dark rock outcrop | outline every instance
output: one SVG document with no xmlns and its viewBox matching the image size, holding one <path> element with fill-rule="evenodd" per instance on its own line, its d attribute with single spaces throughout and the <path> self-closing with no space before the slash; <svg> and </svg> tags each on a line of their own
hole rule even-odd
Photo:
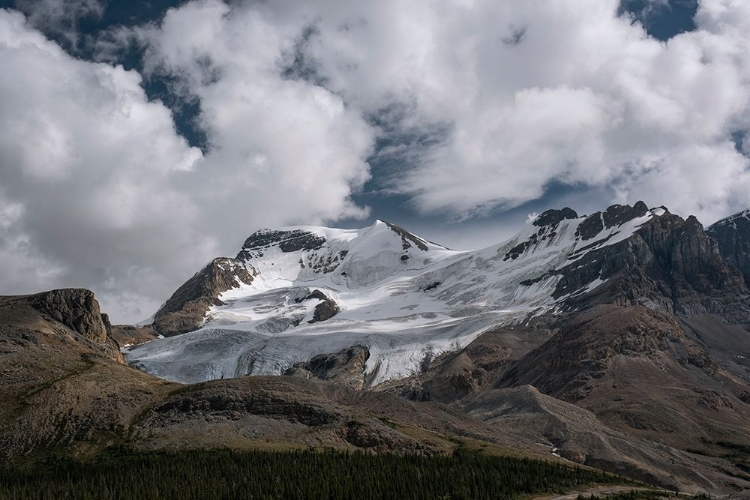
<svg viewBox="0 0 750 500">
<path fill-rule="evenodd" d="M 555 299 L 570 295 L 566 302 L 571 310 L 592 303 L 588 294 L 578 292 L 597 279 L 607 282 L 594 290 L 599 299 L 595 303 L 605 302 L 622 304 L 639 303 L 667 312 L 688 316 L 711 313 L 721 314 L 732 321 L 741 322 L 750 321 L 750 293 L 740 273 L 724 261 L 714 240 L 708 236 L 699 222 L 692 216 L 685 220 L 678 216 L 666 212 L 660 216 L 652 218 L 626 240 L 584 253 L 580 258 L 557 272 L 562 276 L 554 292 Z M 640 214 L 641 210 L 636 210 L 618 206 L 609 219 L 596 214 L 587 219 L 579 228 L 592 219 L 606 225 L 608 220 L 619 220 Z"/>
<path fill-rule="evenodd" d="M 540 227 L 559 224 L 563 220 L 570 219 L 574 219 L 578 217 L 578 214 L 573 210 L 567 207 L 559 210 L 552 209 L 544 212 L 537 216 L 533 223 L 533 225 Z"/>
<path fill-rule="evenodd" d="M 290 369 L 285 374 L 300 376 L 307 378 L 315 378 L 341 384 L 359 390 L 364 389 L 366 363 L 370 355 L 369 350 L 363 346 L 354 346 L 335 353 L 316 355 L 305 363 L 297 363 Z"/>
<path fill-rule="evenodd" d="M 746 210 L 718 222 L 707 228 L 706 233 L 717 241 L 720 253 L 726 262 L 740 270 L 743 274 L 746 285 L 750 288 L 750 210 Z"/>
<path fill-rule="evenodd" d="M 628 205 L 620 205 L 616 204 L 609 207 L 602 213 L 602 220 L 603 218 L 605 228 L 609 228 L 621 225 L 635 218 L 642 217 L 648 213 L 648 206 L 642 201 L 638 201 L 631 207 Z"/>
<path fill-rule="evenodd" d="M 316 306 L 313 315 L 313 319 L 309 322 L 312 323 L 325 321 L 335 316 L 339 312 L 339 308 L 336 302 L 331 299 L 326 299 L 321 302 Z"/>
<path fill-rule="evenodd" d="M 75 331 L 87 339 L 97 343 L 110 343 L 109 333 L 111 327 L 107 315 L 101 313 L 98 302 L 95 300 L 93 292 L 83 289 L 60 289 L 41 293 L 29 297 L 31 306 L 47 318 L 58 322 Z"/>
<path fill-rule="evenodd" d="M 308 300 L 316 299 L 321 301 L 314 309 L 313 319 L 308 322 L 313 323 L 325 321 L 336 315 L 340 311 L 338 304 L 332 299 L 326 296 L 323 292 L 318 289 L 316 289 L 301 299 L 296 299 L 295 302 L 299 303 Z"/>
<path fill-rule="evenodd" d="M 428 248 L 424 241 L 401 227 L 391 223 L 383 221 L 392 231 L 399 235 L 402 239 L 402 247 L 404 251 L 412 247 L 412 244 L 422 251 L 428 251 Z"/>
<path fill-rule="evenodd" d="M 269 230 L 265 229 L 253 233 L 245 242 L 237 258 L 241 260 L 245 260 L 254 255 L 262 255 L 262 250 L 271 246 L 276 245 L 284 252 L 293 252 L 303 250 L 316 250 L 321 248 L 326 241 L 325 238 L 305 230 L 293 230 L 289 231 Z"/>
<path fill-rule="evenodd" d="M 157 333 L 166 336 L 176 335 L 193 331 L 200 327 L 204 320 L 205 315 L 211 306 L 223 305 L 222 301 L 218 298 L 220 294 L 244 284 L 251 284 L 254 276 L 242 263 L 230 258 L 217 258 L 197 273 L 177 290 L 155 315 L 153 324 Z"/>
<path fill-rule="evenodd" d="M 644 216 L 648 212 L 648 208 L 643 201 L 638 201 L 633 207 L 626 205 L 613 205 L 609 207 L 603 212 L 596 212 L 588 217 L 581 223 L 575 234 L 585 241 L 593 238 L 605 229 L 621 225 L 635 218 Z"/>
<path fill-rule="evenodd" d="M 93 292 L 83 289 L 69 288 L 30 295 L 0 297 L 0 345 L 8 343 L 43 349 L 50 348 L 51 345 L 61 343 L 73 351 L 78 350 L 88 356 L 100 356 L 121 363 L 125 363 L 116 342 L 111 337 L 111 327 L 107 314 L 102 314 Z M 43 334 L 49 334 L 50 341 L 42 341 Z M 0 355 L 6 352 L 0 348 Z"/>
<path fill-rule="evenodd" d="M 577 213 L 571 209 L 566 207 L 560 210 L 549 210 L 541 214 L 533 221 L 532 225 L 539 227 L 538 231 L 530 236 L 528 239 L 519 243 L 508 251 L 504 256 L 504 260 L 515 260 L 528 250 L 545 241 L 554 238 L 557 234 L 557 230 L 560 223 L 564 220 L 577 218 Z"/>
</svg>

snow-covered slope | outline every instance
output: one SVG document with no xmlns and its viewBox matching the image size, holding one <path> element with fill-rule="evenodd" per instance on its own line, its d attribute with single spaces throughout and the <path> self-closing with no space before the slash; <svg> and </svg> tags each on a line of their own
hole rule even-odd
<svg viewBox="0 0 750 500">
<path fill-rule="evenodd" d="M 371 353 L 367 362 L 368 384 L 375 385 L 389 379 L 404 377 L 418 371 L 425 358 L 463 347 L 489 327 L 526 321 L 531 315 L 553 310 L 562 298 L 552 296 L 560 277 L 554 271 L 570 265 L 586 253 L 622 241 L 663 210 L 636 205 L 614 218 L 609 211 L 582 218 L 569 209 L 544 212 L 507 242 L 478 251 L 453 251 L 410 234 L 400 227 L 380 221 L 359 231 L 312 227 L 300 227 L 258 231 L 248 239 L 236 259 L 255 277 L 249 285 L 243 283 L 219 296 L 224 305 L 211 308 L 200 330 L 130 348 L 125 353 L 131 363 L 155 375 L 180 382 L 192 382 L 254 374 L 280 374 L 295 363 L 306 361 L 316 354 L 336 352 L 354 345 L 365 345 Z M 315 311 L 322 302 L 335 303 L 338 313 L 318 320 Z M 602 280 L 594 280 L 583 287 L 588 291 L 602 284 Z"/>
</svg>

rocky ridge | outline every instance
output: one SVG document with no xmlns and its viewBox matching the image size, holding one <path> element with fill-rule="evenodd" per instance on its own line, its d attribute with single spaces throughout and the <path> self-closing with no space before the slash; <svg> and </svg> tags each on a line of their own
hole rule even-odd
<svg viewBox="0 0 750 500">
<path fill-rule="evenodd" d="M 652 219 L 643 225 L 628 239 L 585 254 L 557 271 L 561 276 L 554 293 L 558 297 L 569 296 L 565 306 L 574 309 L 592 301 L 589 297 L 577 298 L 576 292 L 595 280 L 606 282 L 597 288 L 596 293 L 605 301 L 621 304 L 640 303 L 665 312 L 689 316 L 716 313 L 737 322 L 750 322 L 749 292 L 741 273 L 721 256 L 718 243 L 706 232 L 696 218 L 692 216 L 685 220 L 666 211 L 662 215 Z M 593 217 L 596 221 L 596 214 L 587 219 L 582 226 Z"/>
<path fill-rule="evenodd" d="M 253 273 L 235 259 L 225 258 L 216 258 L 179 288 L 155 314 L 153 324 L 155 331 L 159 334 L 165 336 L 176 335 L 195 330 L 202 325 L 206 314 L 211 307 L 224 304 L 218 297 L 223 293 L 240 285 L 253 283 Z"/>
</svg>

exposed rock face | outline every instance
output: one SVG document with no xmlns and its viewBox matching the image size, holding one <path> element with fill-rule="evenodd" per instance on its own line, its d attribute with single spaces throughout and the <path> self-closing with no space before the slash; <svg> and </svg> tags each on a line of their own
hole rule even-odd
<svg viewBox="0 0 750 500">
<path fill-rule="evenodd" d="M 533 225 L 540 228 L 536 233 L 531 235 L 529 239 L 520 243 L 509 250 L 504 256 L 504 260 L 514 260 L 526 252 L 529 248 L 537 245 L 546 240 L 550 240 L 556 236 L 559 224 L 564 220 L 577 218 L 577 213 L 571 209 L 566 207 L 560 210 L 549 210 L 542 213 L 533 221 Z"/>
<path fill-rule="evenodd" d="M 336 353 L 319 355 L 312 358 L 308 362 L 295 364 L 286 374 L 300 376 L 306 378 L 315 378 L 341 384 L 359 390 L 364 389 L 366 363 L 370 355 L 369 350 L 362 346 L 354 346 Z"/>
<path fill-rule="evenodd" d="M 559 210 L 548 210 L 537 216 L 533 223 L 533 225 L 541 227 L 559 224 L 562 220 L 569 219 L 575 219 L 579 216 L 575 211 L 567 207 Z"/>
<path fill-rule="evenodd" d="M 31 306 L 48 318 L 58 322 L 75 331 L 91 341 L 104 344 L 112 341 L 109 337 L 110 325 L 107 315 L 100 313 L 99 303 L 95 300 L 93 292 L 83 289 L 61 289 L 42 293 L 29 297 Z"/>
<path fill-rule="evenodd" d="M 7 297 L 0 303 L 0 307 L 4 309 L 4 314 L 0 315 L 10 314 L 11 319 L 17 314 L 25 315 L 30 308 L 41 317 L 44 327 L 53 327 L 66 337 L 73 333 L 73 337 L 96 353 L 120 363 L 125 363 L 118 346 L 111 336 L 111 326 L 107 315 L 102 313 L 92 291 L 84 289 L 60 289 L 27 296 Z"/>
<path fill-rule="evenodd" d="M 558 298 L 573 294 L 567 301 L 571 308 L 579 308 L 591 302 L 591 297 L 573 293 L 598 279 L 607 282 L 596 290 L 599 300 L 594 302 L 639 303 L 667 312 L 690 316 L 711 313 L 718 313 L 733 321 L 742 322 L 750 321 L 750 293 L 740 273 L 724 261 L 714 240 L 708 236 L 697 219 L 691 216 L 686 220 L 666 212 L 662 216 L 651 219 L 626 240 L 587 253 L 559 271 L 562 276 L 553 295 Z M 590 220 L 605 225 L 612 220 L 623 221 L 622 217 L 641 216 L 641 210 L 636 210 L 637 204 L 634 208 L 617 206 L 616 210 L 608 209 L 605 213 L 614 212 L 608 216 L 593 214 L 579 228 L 584 228 Z"/>
<path fill-rule="evenodd" d="M 717 241 L 720 253 L 726 262 L 740 270 L 743 273 L 746 285 L 750 288 L 750 209 L 742 212 L 720 221 L 707 228 L 706 233 Z"/>
<path fill-rule="evenodd" d="M 310 322 L 312 323 L 325 321 L 333 317 L 339 312 L 339 308 L 336 302 L 331 299 L 325 299 L 316 306 L 314 311 L 313 318 Z"/>
<path fill-rule="evenodd" d="M 308 231 L 300 230 L 283 231 L 275 230 L 260 230 L 248 237 L 243 246 L 243 250 L 238 254 L 237 258 L 243 260 L 250 256 L 253 252 L 257 253 L 273 245 L 278 245 L 282 252 L 288 253 L 303 250 L 316 250 L 322 248 L 326 241 L 324 238 Z"/>
<path fill-rule="evenodd" d="M 154 318 L 154 327 L 157 333 L 166 336 L 175 335 L 192 331 L 198 329 L 204 321 L 205 315 L 211 306 L 222 305 L 219 295 L 244 283 L 248 284 L 252 283 L 254 277 L 242 263 L 230 258 L 216 258 L 179 288 L 156 314 Z"/>
<path fill-rule="evenodd" d="M 588 217 L 579 227 L 576 234 L 581 236 L 584 241 L 588 240 L 594 237 L 603 230 L 622 224 L 635 218 L 643 216 L 648 212 L 648 208 L 643 201 L 639 201 L 632 208 L 628 205 L 613 205 L 609 207 L 603 212 L 596 212 Z"/>
<path fill-rule="evenodd" d="M 316 299 L 321 301 L 314 309 L 313 319 L 308 322 L 313 323 L 325 321 L 336 315 L 339 311 L 339 306 L 334 300 L 326 296 L 323 292 L 318 289 L 316 289 L 306 296 L 300 299 L 296 299 L 295 302 L 302 302 L 307 300 Z"/>
<path fill-rule="evenodd" d="M 428 248 L 424 241 L 397 225 L 384 221 L 387 226 L 393 231 L 399 235 L 402 239 L 403 250 L 408 250 L 406 249 L 411 248 L 412 244 L 414 245 L 422 251 L 428 251 Z"/>
</svg>

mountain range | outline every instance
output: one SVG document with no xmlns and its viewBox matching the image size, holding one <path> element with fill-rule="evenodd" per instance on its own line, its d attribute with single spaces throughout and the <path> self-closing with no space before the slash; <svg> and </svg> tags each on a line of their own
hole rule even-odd
<svg viewBox="0 0 750 500">
<path fill-rule="evenodd" d="M 499 452 L 576 462 L 689 493 L 736 494 L 750 486 L 750 210 L 705 227 L 694 217 L 682 217 L 640 202 L 632 206 L 618 204 L 585 217 L 568 208 L 538 214 L 511 240 L 477 251 L 453 251 L 383 220 L 358 231 L 304 226 L 259 231 L 249 236 L 235 257 L 214 259 L 176 291 L 145 326 L 111 325 L 88 290 L 58 290 L 30 296 L 0 298 L 0 356 L 3 361 L 0 453 L 13 457 L 53 446 L 88 449 L 124 442 L 142 448 L 227 446 L 245 448 L 330 447 L 388 452 L 447 453 L 459 443 Z"/>
</svg>

